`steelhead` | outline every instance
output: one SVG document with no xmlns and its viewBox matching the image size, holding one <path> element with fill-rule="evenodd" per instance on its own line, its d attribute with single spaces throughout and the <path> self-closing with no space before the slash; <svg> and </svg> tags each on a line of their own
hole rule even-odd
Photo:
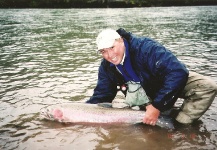
<svg viewBox="0 0 217 150">
<path fill-rule="evenodd" d="M 146 111 L 134 110 L 127 108 L 116 108 L 102 107 L 96 104 L 78 103 L 68 103 L 66 104 L 61 104 L 49 106 L 47 108 L 43 108 L 41 111 L 40 116 L 42 119 L 46 119 L 60 122 L 69 123 L 100 123 L 113 124 L 122 123 L 131 124 L 142 123 Z M 169 118 L 165 116 L 160 116 L 156 124 L 158 126 L 169 129 L 174 129 L 174 127 L 171 118 Z"/>
</svg>

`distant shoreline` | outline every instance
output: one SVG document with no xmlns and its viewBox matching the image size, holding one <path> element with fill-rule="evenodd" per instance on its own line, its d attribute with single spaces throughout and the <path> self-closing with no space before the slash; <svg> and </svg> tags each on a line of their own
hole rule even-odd
<svg viewBox="0 0 217 150">
<path fill-rule="evenodd" d="M 122 8 L 143 7 L 156 7 L 177 6 L 204 6 L 217 5 L 217 0 L 144 0 L 94 0 L 45 0 L 0 0 L 0 8 Z"/>
</svg>

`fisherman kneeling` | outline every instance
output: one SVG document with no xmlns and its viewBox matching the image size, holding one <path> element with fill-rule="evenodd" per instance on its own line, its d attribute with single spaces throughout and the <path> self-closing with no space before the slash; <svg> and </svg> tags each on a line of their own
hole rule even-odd
<svg viewBox="0 0 217 150">
<path fill-rule="evenodd" d="M 157 42 L 147 37 L 137 37 L 121 28 L 116 31 L 111 29 L 107 29 L 100 32 L 96 40 L 97 46 L 97 53 L 103 57 L 99 70 L 98 77 L 98 81 L 92 97 L 86 103 L 93 103 L 112 102 L 116 95 L 118 90 L 125 86 L 129 87 L 127 91 L 123 91 L 126 97 L 126 103 L 132 106 L 145 106 L 146 112 L 144 116 L 143 122 L 151 125 L 155 125 L 160 113 L 171 109 L 174 105 L 178 98 L 183 98 L 184 101 L 177 116 L 174 117 L 180 123 L 185 124 L 189 124 L 201 117 L 211 105 L 217 93 L 217 86 L 214 81 L 209 78 L 194 72 L 189 71 L 183 63 L 177 59 L 177 57 L 169 50 Z"/>
</svg>

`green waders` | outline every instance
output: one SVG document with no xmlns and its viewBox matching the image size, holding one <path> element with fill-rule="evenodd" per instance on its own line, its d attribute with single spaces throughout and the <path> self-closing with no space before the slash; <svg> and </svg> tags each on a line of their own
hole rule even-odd
<svg viewBox="0 0 217 150">
<path fill-rule="evenodd" d="M 180 98 L 182 98 L 185 100 L 184 101 L 178 114 L 176 118 L 177 121 L 183 124 L 189 124 L 198 119 L 205 113 L 212 103 L 217 93 L 217 87 L 216 83 L 212 79 L 194 72 L 189 72 L 189 75 L 187 83 L 182 93 Z"/>
</svg>

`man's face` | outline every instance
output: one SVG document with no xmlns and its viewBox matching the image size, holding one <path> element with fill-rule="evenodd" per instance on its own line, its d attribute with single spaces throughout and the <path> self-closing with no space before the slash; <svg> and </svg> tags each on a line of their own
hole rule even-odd
<svg viewBox="0 0 217 150">
<path fill-rule="evenodd" d="M 123 58 L 125 50 L 125 47 L 124 42 L 122 38 L 116 40 L 115 41 L 112 47 L 103 49 L 104 50 L 100 50 L 101 55 L 102 53 L 103 58 L 112 63 L 115 65 L 116 65 L 120 64 Z"/>
</svg>

